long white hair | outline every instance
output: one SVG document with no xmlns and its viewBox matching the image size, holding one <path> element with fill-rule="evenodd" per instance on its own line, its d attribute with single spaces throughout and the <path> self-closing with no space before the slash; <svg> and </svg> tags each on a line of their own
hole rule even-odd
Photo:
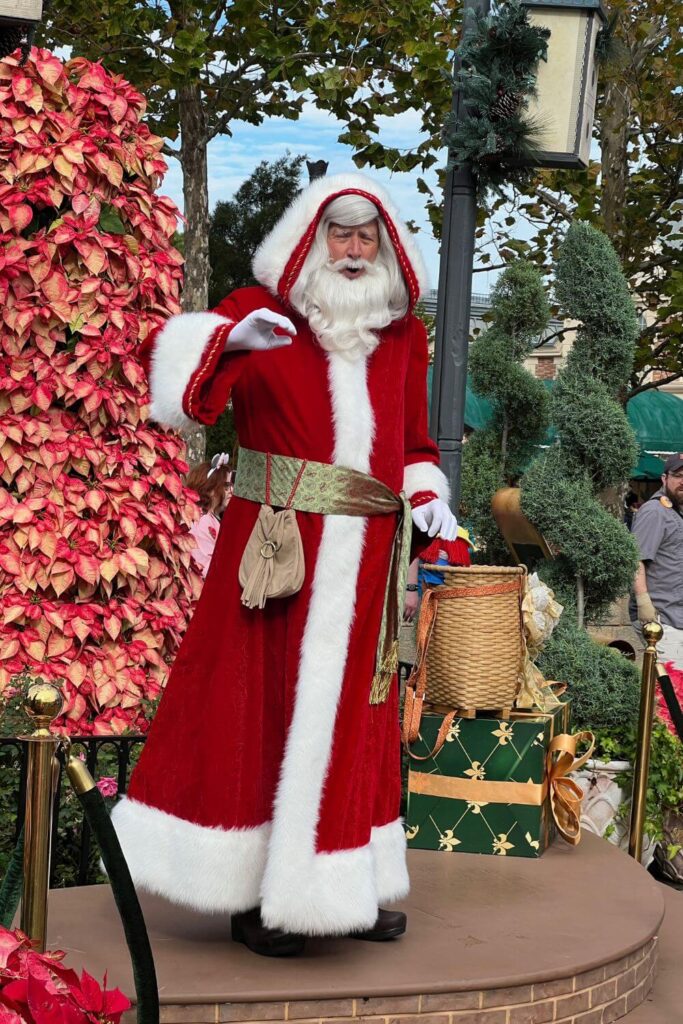
<svg viewBox="0 0 683 1024">
<path fill-rule="evenodd" d="M 339 351 L 351 360 L 370 354 L 379 344 L 378 331 L 406 315 L 409 302 L 408 290 L 385 224 L 374 203 L 358 195 L 346 195 L 333 200 L 324 210 L 313 244 L 289 296 L 290 303 L 308 322 L 322 347 L 329 351 Z M 356 227 L 374 221 L 378 222 L 379 248 L 376 260 L 372 263 L 356 260 L 331 261 L 327 245 L 327 233 L 331 222 L 344 227 Z M 346 265 L 363 266 L 365 273 L 352 281 L 339 272 Z"/>
</svg>

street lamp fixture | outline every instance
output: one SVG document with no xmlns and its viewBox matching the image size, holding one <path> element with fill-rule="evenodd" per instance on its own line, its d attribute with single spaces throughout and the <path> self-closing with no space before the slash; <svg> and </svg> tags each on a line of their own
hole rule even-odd
<svg viewBox="0 0 683 1024">
<path fill-rule="evenodd" d="M 0 0 L 0 27 L 4 27 L 10 24 L 32 27 L 38 24 L 42 18 L 43 4 L 42 0 Z"/>
<path fill-rule="evenodd" d="M 24 64 L 28 57 L 36 27 L 41 21 L 43 10 L 43 0 L 0 0 L 0 60 L 13 53 L 19 47 L 21 51 L 20 65 Z"/>
<path fill-rule="evenodd" d="M 596 43 L 599 30 L 607 20 L 600 0 L 521 0 L 528 9 L 531 24 L 550 29 L 547 60 L 539 64 L 536 87 L 538 97 L 529 101 L 528 116 L 540 125 L 538 144 L 541 156 L 533 162 L 536 166 L 574 168 L 585 168 L 589 164 L 591 140 L 597 88 Z"/>
</svg>

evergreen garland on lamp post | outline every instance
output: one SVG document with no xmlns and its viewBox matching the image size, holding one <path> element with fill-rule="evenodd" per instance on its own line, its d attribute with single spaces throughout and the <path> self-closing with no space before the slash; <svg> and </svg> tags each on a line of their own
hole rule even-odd
<svg viewBox="0 0 683 1024">
<path fill-rule="evenodd" d="M 450 484 L 452 508 L 457 509 L 460 486 L 473 259 L 477 215 L 476 202 L 491 188 L 500 189 L 505 182 L 520 181 L 530 172 L 519 168 L 519 160 L 533 160 L 537 129 L 526 113 L 527 98 L 534 94 L 535 74 L 539 59 L 546 54 L 549 31 L 531 26 L 526 11 L 514 0 L 489 17 L 489 0 L 472 0 L 463 18 L 463 35 L 456 56 L 452 110 L 444 126 L 444 139 L 450 152 L 445 188 L 444 218 L 438 292 L 434 373 L 429 432 L 438 444 L 442 467 Z"/>
<path fill-rule="evenodd" d="M 536 74 L 539 61 L 546 58 L 549 30 L 530 24 L 528 12 L 517 0 L 511 0 L 488 16 L 474 15 L 473 26 L 461 46 L 461 68 L 454 77 L 454 84 L 463 91 L 468 117 L 459 117 L 452 111 L 444 125 L 444 139 L 459 161 L 469 161 L 476 175 L 479 195 L 483 196 L 490 188 L 499 191 L 504 184 L 523 184 L 528 178 L 537 159 L 541 126 L 528 117 L 527 108 L 529 99 L 535 95 Z"/>
</svg>

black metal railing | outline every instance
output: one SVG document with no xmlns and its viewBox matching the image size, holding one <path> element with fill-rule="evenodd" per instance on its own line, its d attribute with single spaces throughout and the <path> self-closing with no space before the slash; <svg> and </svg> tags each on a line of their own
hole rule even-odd
<svg viewBox="0 0 683 1024">
<path fill-rule="evenodd" d="M 52 825 L 52 858 L 50 880 L 51 887 L 93 884 L 103 879 L 99 869 L 99 856 L 93 845 L 91 832 L 74 793 L 64 782 L 61 763 L 56 771 L 56 787 Z M 15 737 L 0 737 L 0 851 L 7 860 L 21 831 L 24 819 L 26 787 L 27 744 Z M 107 777 L 115 780 L 117 797 L 125 794 L 132 768 L 136 762 L 145 739 L 142 735 L 102 736 L 70 737 L 76 749 L 81 753 L 90 772 L 97 781 Z"/>
<path fill-rule="evenodd" d="M 50 879 L 51 888 L 92 884 L 103 880 L 99 868 L 99 856 L 92 842 L 91 832 L 73 791 L 63 781 L 63 770 L 60 763 L 58 770 L 52 825 L 52 857 Z M 26 791 L 27 746 L 20 738 L 0 737 L 0 877 L 21 831 L 24 819 Z M 146 739 L 143 735 L 124 736 L 79 736 L 70 739 L 83 758 L 88 769 L 97 782 L 106 777 L 115 779 L 117 798 L 125 794 L 131 771 Z M 413 665 L 402 661 L 398 668 L 401 693 Z"/>
</svg>

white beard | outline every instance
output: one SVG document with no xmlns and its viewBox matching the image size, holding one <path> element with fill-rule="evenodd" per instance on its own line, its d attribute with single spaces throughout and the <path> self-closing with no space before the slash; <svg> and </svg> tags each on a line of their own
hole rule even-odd
<svg viewBox="0 0 683 1024">
<path fill-rule="evenodd" d="M 388 268 L 382 259 L 372 263 L 362 260 L 341 260 L 335 263 L 327 262 L 312 270 L 300 290 L 301 298 L 296 303 L 295 290 L 289 297 L 306 319 L 322 347 L 328 352 L 338 352 L 351 361 L 370 355 L 379 344 L 380 339 L 377 333 L 402 314 L 391 309 L 390 302 L 391 284 Z M 365 268 L 364 273 L 351 280 L 339 271 L 348 266 Z"/>
</svg>

